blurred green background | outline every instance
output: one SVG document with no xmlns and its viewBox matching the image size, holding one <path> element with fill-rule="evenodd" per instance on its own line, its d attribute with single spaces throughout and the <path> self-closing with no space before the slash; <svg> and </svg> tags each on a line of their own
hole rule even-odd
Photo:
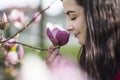
<svg viewBox="0 0 120 80">
<path fill-rule="evenodd" d="M 36 22 L 33 22 L 27 29 L 20 33 L 19 39 L 18 37 L 20 43 L 26 44 L 31 46 L 36 47 L 44 48 L 48 49 L 48 48 L 50 44 L 51 43 L 46 35 L 46 23 L 50 22 L 54 24 L 57 24 L 64 27 L 65 29 L 66 25 L 66 18 L 64 13 L 63 6 L 61 0 L 55 0 L 55 1 L 51 6 L 52 1 L 54 0 L 9 0 L 0 0 L 1 5 L 0 10 L 0 21 L 2 17 L 3 16 L 1 16 L 3 12 L 5 12 L 7 16 L 8 20 L 9 26 L 4 32 L 3 37 L 6 38 L 10 37 L 19 31 L 23 27 L 23 23 L 26 24 L 31 20 L 36 12 L 40 12 L 46 8 L 50 5 L 50 8 L 47 10 L 42 14 L 41 13 L 41 17 L 40 21 Z M 64 46 L 60 48 L 60 53 L 61 53 L 66 56 L 69 56 L 76 60 L 77 60 L 78 55 L 80 47 L 80 46 L 75 38 L 71 35 L 70 34 L 70 39 L 67 45 Z M 13 80 L 8 74 L 5 74 L 5 65 L 3 65 L 4 63 L 4 56 L 2 50 L 0 50 L 0 80 Z M 12 14 L 14 10 L 16 10 L 22 12 L 22 15 L 25 15 L 19 18 L 22 20 L 25 20 L 23 21 L 22 21 L 22 25 L 16 25 L 9 19 Z M 41 51 L 37 50 L 24 46 L 24 49 L 25 55 L 28 54 L 36 54 L 44 60 L 45 60 L 47 51 Z M 16 13 L 12 15 L 14 16 L 12 17 L 16 17 L 17 13 Z M 5 79 L 4 78 L 5 76 Z"/>
<path fill-rule="evenodd" d="M 4 1 L 0 1 L 1 5 L 0 12 L 1 15 L 3 12 L 3 11 L 6 12 L 8 19 L 9 24 L 9 28 L 4 32 L 4 37 L 9 37 L 13 35 L 17 32 L 23 27 L 21 25 L 21 28 L 18 28 L 19 25 L 14 25 L 14 24 L 9 18 L 12 14 L 14 10 L 17 10 L 23 13 L 25 15 L 20 19 L 25 18 L 23 22 L 23 23 L 27 24 L 33 17 L 34 13 L 39 11 L 40 12 L 49 6 L 50 6 L 50 8 L 46 10 L 42 15 L 41 13 L 41 17 L 40 21 L 36 22 L 33 22 L 26 30 L 21 33 L 20 32 L 19 40 L 21 43 L 30 45 L 35 47 L 48 48 L 50 43 L 51 43 L 48 38 L 46 34 L 46 23 L 50 22 L 54 24 L 57 24 L 61 26 L 65 27 L 66 23 L 66 17 L 64 13 L 63 6 L 61 0 L 56 0 L 51 6 L 51 4 L 53 0 L 25 0 L 21 1 L 21 0 L 18 1 L 14 0 L 9 2 L 9 4 L 6 4 L 6 0 L 2 0 Z M 78 43 L 74 37 L 70 35 L 70 39 L 67 45 L 63 46 L 60 50 L 60 54 L 61 53 L 64 55 L 68 55 L 74 57 L 72 58 L 76 58 L 80 47 Z M 39 54 L 44 60 L 46 55 L 47 51 L 40 51 L 33 49 L 24 46 L 25 52 L 25 54 L 33 53 L 34 54 Z M 14 17 L 18 15 L 14 13 Z M 27 16 L 27 20 L 26 18 Z M 12 3 L 13 2 L 15 3 Z"/>
<path fill-rule="evenodd" d="M 72 57 L 77 60 L 77 57 L 79 52 L 80 46 L 72 45 L 74 46 L 64 46 L 60 48 L 60 53 L 64 54 L 63 55 Z M 43 59 L 45 59 L 47 51 L 41 51 L 33 49 L 26 47 L 24 47 L 25 51 L 26 54 L 33 53 L 33 54 L 37 54 Z M 46 48 L 48 48 L 47 46 Z"/>
</svg>

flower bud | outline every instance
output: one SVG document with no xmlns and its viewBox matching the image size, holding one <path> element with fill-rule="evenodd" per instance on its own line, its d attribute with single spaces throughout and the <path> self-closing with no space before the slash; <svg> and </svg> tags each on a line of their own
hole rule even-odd
<svg viewBox="0 0 120 80">
<path fill-rule="evenodd" d="M 59 46 L 59 47 L 64 45 L 67 44 L 68 40 L 69 42 L 69 33 L 58 25 L 54 25 L 50 23 L 47 23 L 47 34 L 49 38 L 53 44 L 53 46 Z"/>
<path fill-rule="evenodd" d="M 5 13 L 5 12 L 2 14 L 2 18 L 0 22 L 0 28 L 1 30 L 5 30 L 8 26 L 8 22 L 7 17 Z"/>
<path fill-rule="evenodd" d="M 24 54 L 24 50 L 22 45 L 19 45 L 18 48 L 18 58 L 21 59 L 23 58 Z"/>
<path fill-rule="evenodd" d="M 34 22 L 39 22 L 40 21 L 42 17 L 40 13 L 41 12 L 35 12 L 33 18 Z"/>
<path fill-rule="evenodd" d="M 8 20 L 7 21 L 7 17 L 5 13 L 5 11 L 2 16 L 3 22 L 7 22 Z"/>
</svg>

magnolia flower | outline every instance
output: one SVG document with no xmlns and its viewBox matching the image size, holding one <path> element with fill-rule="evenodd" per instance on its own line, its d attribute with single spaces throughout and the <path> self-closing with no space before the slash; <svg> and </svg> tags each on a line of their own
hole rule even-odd
<svg viewBox="0 0 120 80">
<path fill-rule="evenodd" d="M 20 10 L 13 9 L 10 14 L 9 17 L 10 21 L 12 22 L 14 26 L 20 29 L 23 28 L 23 25 L 26 21 L 28 17 L 26 16 L 25 15 L 23 11 L 18 11 Z"/>
<path fill-rule="evenodd" d="M 14 9 L 13 9 L 10 14 L 9 17 L 10 20 L 14 22 L 20 22 L 20 23 L 25 21 L 25 17 L 24 12 Z"/>
<path fill-rule="evenodd" d="M 69 40 L 69 33 L 58 25 L 54 25 L 50 23 L 47 23 L 47 34 L 49 38 L 53 44 L 53 46 L 60 46 L 58 47 L 65 45 Z"/>
<path fill-rule="evenodd" d="M 10 39 L 9 41 L 3 44 L 4 49 L 5 61 L 5 65 L 10 67 L 11 66 L 12 66 L 18 63 L 20 59 L 21 60 L 22 59 L 24 54 L 24 50 L 22 46 L 15 43 L 10 43 L 13 42 L 17 41 L 17 39 Z"/>
<path fill-rule="evenodd" d="M 5 30 L 8 26 L 8 22 L 7 17 L 5 12 L 3 12 L 1 21 L 0 22 L 0 28 L 1 30 Z"/>
<path fill-rule="evenodd" d="M 5 58 L 5 65 L 7 66 L 11 66 L 17 64 L 18 58 L 17 52 L 15 51 L 11 51 L 8 53 L 7 54 Z"/>
<path fill-rule="evenodd" d="M 11 42 L 19 41 L 18 40 L 14 38 L 15 39 L 11 39 L 3 44 L 4 49 L 8 52 L 12 49 L 12 47 L 18 46 L 19 45 Z"/>
</svg>

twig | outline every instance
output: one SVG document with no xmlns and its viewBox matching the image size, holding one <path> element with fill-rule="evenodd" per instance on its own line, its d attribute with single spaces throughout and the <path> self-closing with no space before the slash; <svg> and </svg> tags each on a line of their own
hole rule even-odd
<svg viewBox="0 0 120 80">
<path fill-rule="evenodd" d="M 8 42 L 6 43 L 17 44 L 21 44 L 21 45 L 29 47 L 35 49 L 42 51 L 47 51 L 48 49 L 39 48 L 28 45 L 23 43 L 14 41 L 15 42 Z"/>
<path fill-rule="evenodd" d="M 24 31 L 35 19 L 35 18 L 32 18 L 28 24 L 26 25 L 24 25 L 24 27 L 12 36 L 8 38 L 7 39 L 0 42 L 1 43 L 7 42 L 9 40 L 13 38 L 18 34 Z M 44 12 L 51 7 L 51 5 L 57 0 L 53 0 L 55 1 L 52 1 L 50 5 L 39 13 L 36 17 L 37 19 L 38 16 Z"/>
<path fill-rule="evenodd" d="M 29 26 L 37 17 L 48 9 L 49 9 L 51 5 L 52 5 L 54 1 L 57 1 L 56 0 L 52 1 L 52 2 L 47 8 L 43 10 L 38 14 L 37 14 L 36 18 L 32 18 L 31 21 L 25 26 Z"/>
</svg>

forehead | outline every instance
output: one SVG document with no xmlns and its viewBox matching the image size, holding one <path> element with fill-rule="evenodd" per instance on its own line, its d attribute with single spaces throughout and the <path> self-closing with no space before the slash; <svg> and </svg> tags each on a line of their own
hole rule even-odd
<svg viewBox="0 0 120 80">
<path fill-rule="evenodd" d="M 63 5 L 64 9 L 65 12 L 72 11 L 80 11 L 82 7 L 83 6 L 78 5 L 76 2 L 76 0 L 62 0 Z"/>
<path fill-rule="evenodd" d="M 64 6 L 67 5 L 77 5 L 76 2 L 76 0 L 62 0 Z"/>
</svg>

